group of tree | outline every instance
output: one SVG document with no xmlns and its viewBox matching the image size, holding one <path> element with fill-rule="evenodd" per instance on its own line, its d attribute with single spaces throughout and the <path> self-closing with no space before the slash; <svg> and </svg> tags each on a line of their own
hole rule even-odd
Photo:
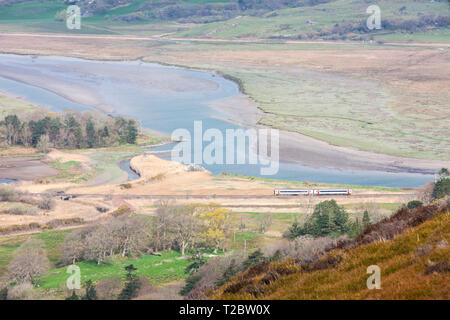
<svg viewBox="0 0 450 320">
<path fill-rule="evenodd" d="M 138 136 L 138 127 L 134 120 L 121 117 L 109 117 L 98 113 L 86 112 L 82 113 L 69 111 L 56 116 L 46 116 L 39 114 L 33 114 L 29 120 L 21 119 L 15 114 L 6 116 L 0 123 L 3 132 L 4 140 L 7 145 L 21 145 L 29 147 L 36 147 L 42 152 L 47 152 L 50 147 L 71 149 L 103 147 L 128 143 L 135 144 Z"/>
<path fill-rule="evenodd" d="M 167 250 L 172 249 L 180 251 L 182 255 L 185 255 L 186 250 L 203 248 L 212 250 L 215 252 L 226 249 L 226 241 L 230 234 L 229 211 L 215 204 L 206 205 L 182 206 L 173 205 L 167 202 L 160 202 L 156 211 L 157 218 L 154 227 L 152 241 L 152 245 L 155 250 Z"/>
<path fill-rule="evenodd" d="M 312 214 L 306 222 L 302 225 L 296 222 L 288 229 L 284 236 L 290 239 L 305 235 L 310 235 L 314 237 L 336 237 L 343 235 L 356 236 L 370 221 L 369 215 L 367 211 L 364 211 L 362 222 L 355 218 L 355 221 L 350 220 L 348 212 L 342 207 L 337 204 L 335 200 L 327 200 L 316 205 Z"/>
<path fill-rule="evenodd" d="M 64 241 L 62 247 L 62 263 L 66 265 L 86 260 L 93 260 L 100 264 L 110 257 L 118 254 L 123 257 L 134 256 L 144 252 L 149 244 L 149 225 L 136 217 L 126 216 L 108 218 L 99 222 L 81 229 L 78 229 L 69 234 Z"/>
</svg>

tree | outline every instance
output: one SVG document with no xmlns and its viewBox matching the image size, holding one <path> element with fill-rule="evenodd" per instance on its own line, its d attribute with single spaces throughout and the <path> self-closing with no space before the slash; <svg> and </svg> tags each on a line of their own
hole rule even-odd
<svg viewBox="0 0 450 320">
<path fill-rule="evenodd" d="M 184 273 L 187 274 L 191 274 L 197 272 L 206 262 L 206 260 L 204 258 L 202 253 L 198 250 L 196 250 L 192 255 L 191 259 L 192 263 L 186 267 Z"/>
<path fill-rule="evenodd" d="M 0 290 L 0 301 L 3 300 L 7 300 L 8 294 L 8 289 L 6 286 L 1 289 Z"/>
<path fill-rule="evenodd" d="M 118 298 L 120 300 L 130 300 L 136 297 L 137 297 L 138 293 L 139 290 L 141 285 L 138 277 L 133 273 L 138 270 L 132 264 L 125 267 L 126 272 L 127 270 L 127 274 L 126 276 L 127 282 L 124 288 L 120 294 Z"/>
<path fill-rule="evenodd" d="M 77 295 L 75 290 L 72 290 L 72 292 L 71 296 L 68 297 L 64 300 L 80 300 L 78 296 L 79 295 Z"/>
<path fill-rule="evenodd" d="M 41 240 L 35 239 L 30 239 L 21 245 L 14 253 L 15 255 L 8 267 L 7 278 L 10 281 L 18 283 L 27 283 L 25 282 L 35 283 L 39 275 L 45 273 L 49 268 L 49 263 L 46 250 L 44 248 L 44 244 Z"/>
<path fill-rule="evenodd" d="M 138 136 L 138 131 L 136 123 L 134 120 L 129 120 L 128 123 L 127 127 L 127 131 L 126 142 L 130 144 L 136 144 L 137 134 Z"/>
<path fill-rule="evenodd" d="M 260 233 L 265 233 L 272 224 L 273 223 L 273 219 L 271 214 L 269 213 L 264 213 L 257 216 L 258 228 Z"/>
<path fill-rule="evenodd" d="M 409 210 L 415 209 L 415 208 L 423 206 L 423 203 L 421 201 L 415 200 L 411 200 L 413 201 L 408 202 L 407 207 Z"/>
<path fill-rule="evenodd" d="M 236 260 L 234 259 L 232 259 L 229 265 L 225 270 L 220 278 L 216 281 L 215 285 L 217 288 L 222 286 L 224 284 L 231 280 L 240 270 L 239 266 L 236 264 Z"/>
<path fill-rule="evenodd" d="M 247 259 L 243 262 L 243 267 L 245 271 L 247 269 L 262 262 L 266 261 L 266 258 L 261 250 L 262 249 L 257 249 L 257 250 L 249 254 Z"/>
<path fill-rule="evenodd" d="M 90 280 L 89 279 L 86 283 L 86 290 L 85 294 L 82 298 L 82 300 L 98 300 L 97 293 L 94 285 L 92 281 Z"/>
<path fill-rule="evenodd" d="M 171 221 L 170 229 L 173 233 L 174 239 L 183 257 L 185 254 L 185 250 L 193 247 L 197 237 L 200 227 L 199 220 L 194 216 L 192 211 L 184 207 L 182 207 L 177 209 Z"/>
<path fill-rule="evenodd" d="M 87 142 L 89 148 L 93 148 L 96 144 L 97 139 L 95 130 L 94 125 L 91 119 L 89 119 L 86 124 L 86 128 Z"/>
<path fill-rule="evenodd" d="M 211 244 L 214 249 L 214 253 L 217 253 L 218 249 L 222 246 L 223 243 L 226 238 L 226 233 L 228 229 L 229 210 L 225 208 L 217 208 L 217 209 L 209 211 L 200 215 L 200 217 L 205 221 L 206 227 L 206 231 L 202 233 L 205 242 Z"/>
<path fill-rule="evenodd" d="M 185 284 L 181 289 L 179 293 L 180 295 L 185 296 L 190 293 L 197 283 L 202 277 L 198 275 L 191 275 L 186 279 L 186 283 Z"/>
<path fill-rule="evenodd" d="M 428 204 L 433 201 L 433 192 L 435 185 L 435 183 L 434 182 L 430 182 L 425 185 L 419 188 L 417 192 L 417 196 L 418 200 L 426 204 Z"/>
<path fill-rule="evenodd" d="M 448 195 L 450 195 L 450 178 L 442 178 L 435 183 L 434 189 L 432 195 L 434 200 L 435 199 L 439 199 L 444 197 Z"/>
<path fill-rule="evenodd" d="M 49 151 L 50 140 L 48 135 L 46 134 L 42 135 L 41 135 L 37 144 L 36 147 L 40 153 L 48 153 Z"/>
<path fill-rule="evenodd" d="M 5 127 L 6 131 L 6 141 L 8 145 L 13 145 L 17 143 L 19 139 L 19 134 L 21 126 L 21 123 L 17 115 L 7 115 L 2 123 Z"/>
<path fill-rule="evenodd" d="M 365 210 L 363 216 L 363 221 L 362 219 L 363 225 L 363 227 L 365 227 L 370 223 L 370 219 L 369 214 L 367 210 Z"/>
<path fill-rule="evenodd" d="M 292 239 L 300 236 L 309 234 L 315 237 L 330 236 L 336 236 L 340 234 L 346 234 L 351 226 L 348 213 L 342 207 L 338 206 L 335 200 L 330 200 L 321 202 L 314 207 L 313 215 L 308 219 L 302 227 L 296 222 L 289 228 L 285 235 L 285 237 Z"/>
</svg>

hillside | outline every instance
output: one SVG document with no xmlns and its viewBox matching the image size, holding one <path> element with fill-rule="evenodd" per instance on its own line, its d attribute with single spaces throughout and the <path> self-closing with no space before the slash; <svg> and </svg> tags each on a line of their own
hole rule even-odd
<svg viewBox="0 0 450 320">
<path fill-rule="evenodd" d="M 449 299 L 450 287 L 449 277 L 450 245 L 450 202 L 448 199 L 438 203 L 410 211 L 405 208 L 399 210 L 395 215 L 376 224 L 368 226 L 354 242 L 343 242 L 314 262 L 300 265 L 293 260 L 259 264 L 239 275 L 211 295 L 216 299 L 390 299 Z M 378 265 L 381 269 L 381 290 L 368 290 L 365 282 L 369 276 L 365 271 L 369 265 Z"/>
<path fill-rule="evenodd" d="M 237 38 L 292 39 L 365 40 L 371 39 L 393 41 L 422 41 L 447 42 L 449 22 L 449 3 L 445 1 L 414 1 L 410 0 L 390 1 L 376 1 L 381 11 L 382 30 L 369 30 L 366 25 L 368 3 L 363 0 L 269 0 L 260 1 L 252 0 L 119 0 L 98 1 L 78 0 L 71 1 L 55 0 L 40 1 L 31 0 L 0 0 L 0 30 L 17 31 L 62 32 L 100 34 L 171 35 L 177 37 L 191 37 L 228 39 Z M 65 9 L 70 4 L 80 5 L 82 16 L 82 28 L 78 30 L 66 30 L 64 21 Z"/>
</svg>

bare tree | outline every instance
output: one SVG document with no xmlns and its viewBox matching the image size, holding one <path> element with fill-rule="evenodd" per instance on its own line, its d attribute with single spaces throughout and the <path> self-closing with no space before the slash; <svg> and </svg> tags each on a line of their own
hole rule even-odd
<svg viewBox="0 0 450 320">
<path fill-rule="evenodd" d="M 73 263 L 85 259 L 91 259 L 96 260 L 98 264 L 104 262 L 106 258 L 115 254 L 119 254 L 124 257 L 130 255 L 135 255 L 141 252 L 145 247 L 149 238 L 148 227 L 145 223 L 133 217 L 122 216 L 115 218 L 109 218 L 81 230 L 75 231 L 67 237 L 62 247 L 62 259 L 64 263 Z"/>
<path fill-rule="evenodd" d="M 36 147 L 37 147 L 38 151 L 42 153 L 47 153 L 49 152 L 50 144 L 50 140 L 48 135 L 46 134 L 40 137 Z"/>
<path fill-rule="evenodd" d="M 174 240 L 180 251 L 183 257 L 185 254 L 186 249 L 194 247 L 196 240 L 198 237 L 200 226 L 200 222 L 197 217 L 195 217 L 192 211 L 185 207 L 181 207 L 176 209 L 175 214 L 171 222 L 170 228 L 174 236 Z"/>
<path fill-rule="evenodd" d="M 8 280 L 18 283 L 33 282 L 37 276 L 46 272 L 49 268 L 49 261 L 47 257 L 47 254 L 42 241 L 37 239 L 30 239 L 21 245 L 15 252 L 15 256 L 8 267 L 7 276 Z"/>
<path fill-rule="evenodd" d="M 260 233 L 265 233 L 272 224 L 273 223 L 273 219 L 271 214 L 269 213 L 264 213 L 257 216 L 257 222 L 258 228 Z"/>
<path fill-rule="evenodd" d="M 428 204 L 432 202 L 433 200 L 433 192 L 435 185 L 435 183 L 434 182 L 430 182 L 421 187 L 417 190 L 417 196 L 418 200 L 419 200 L 425 204 Z"/>
</svg>

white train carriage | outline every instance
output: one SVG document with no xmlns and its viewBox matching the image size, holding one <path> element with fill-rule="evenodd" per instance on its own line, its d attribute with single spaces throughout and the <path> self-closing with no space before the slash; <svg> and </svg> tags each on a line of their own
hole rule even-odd
<svg viewBox="0 0 450 320">
<path fill-rule="evenodd" d="M 294 196 L 305 195 L 309 195 L 311 190 L 301 189 L 277 189 L 275 190 L 274 191 L 274 195 L 277 196 Z"/>
<path fill-rule="evenodd" d="M 316 196 L 337 195 L 351 195 L 352 193 L 352 189 L 325 189 L 321 190 L 319 189 L 317 190 L 313 190 L 313 194 Z"/>
<path fill-rule="evenodd" d="M 305 196 L 309 195 L 316 196 L 339 195 L 352 195 L 352 189 L 314 189 L 310 190 L 306 189 L 277 189 L 275 190 L 274 191 L 274 195 L 277 196 L 298 196 L 305 195 Z"/>
</svg>

